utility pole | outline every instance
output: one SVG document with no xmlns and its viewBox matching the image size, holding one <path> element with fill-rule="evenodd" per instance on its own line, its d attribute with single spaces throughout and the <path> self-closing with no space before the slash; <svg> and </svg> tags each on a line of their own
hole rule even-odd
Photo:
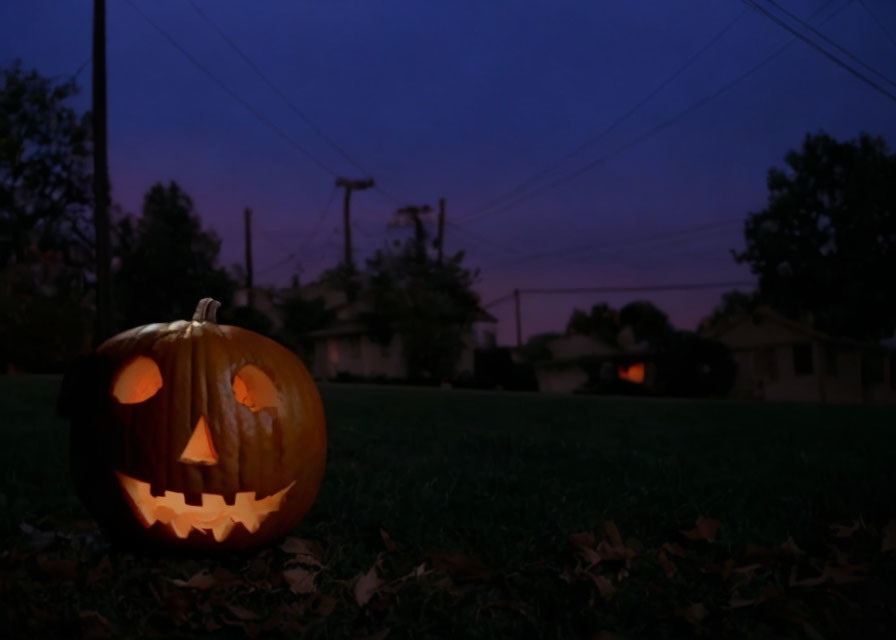
<svg viewBox="0 0 896 640">
<path fill-rule="evenodd" d="M 363 180 L 352 180 L 345 178 L 337 178 L 335 183 L 337 187 L 341 187 L 345 188 L 343 214 L 344 236 L 344 264 L 348 267 L 353 267 L 353 262 L 351 232 L 350 221 L 350 204 L 351 194 L 353 190 L 362 190 L 370 188 L 374 186 L 374 181 L 372 178 Z"/>
<path fill-rule="evenodd" d="M 109 189 L 107 139 L 106 46 L 105 0 L 94 0 L 92 58 L 92 114 L 94 171 L 93 179 L 95 247 L 96 287 L 96 332 L 94 336 L 95 345 L 112 335 L 114 328 L 113 302 L 111 283 L 111 249 L 109 211 Z"/>
<path fill-rule="evenodd" d="M 445 197 L 439 199 L 438 227 L 437 246 L 437 259 L 439 264 L 441 265 L 443 261 L 444 226 L 445 222 Z"/>
<path fill-rule="evenodd" d="M 424 214 L 431 212 L 432 208 L 428 205 L 415 206 L 411 205 L 397 209 L 396 215 L 410 219 L 413 223 L 415 228 L 415 240 L 417 259 L 420 263 L 425 262 L 426 253 L 425 240 L 425 231 L 421 217 Z"/>
<path fill-rule="evenodd" d="M 244 209 L 245 239 L 246 288 L 247 288 L 248 304 L 249 308 L 254 308 L 253 264 L 252 255 L 251 226 L 252 211 L 248 207 Z"/>
<path fill-rule="evenodd" d="M 515 288 L 513 292 L 515 303 L 516 336 L 517 347 L 522 347 L 521 319 L 520 296 L 520 290 Z"/>
</svg>

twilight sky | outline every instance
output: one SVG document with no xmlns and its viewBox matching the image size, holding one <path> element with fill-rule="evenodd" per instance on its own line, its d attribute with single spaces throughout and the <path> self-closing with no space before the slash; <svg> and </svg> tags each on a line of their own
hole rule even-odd
<svg viewBox="0 0 896 640">
<path fill-rule="evenodd" d="M 334 174 L 355 178 L 371 174 L 381 188 L 354 194 L 354 234 L 357 260 L 410 230 L 385 228 L 396 207 L 447 200 L 446 250 L 467 249 L 467 265 L 482 270 L 478 288 L 484 304 L 518 288 L 626 286 L 752 280 L 747 269 L 734 263 L 728 250 L 742 248 L 742 218 L 765 205 L 765 173 L 808 133 L 822 130 L 845 140 L 867 131 L 896 146 L 896 104 L 739 0 L 518 0 L 276 0 L 108 0 L 109 166 L 115 202 L 138 213 L 143 193 L 155 182 L 175 180 L 192 196 L 203 221 L 221 234 L 223 265 L 242 261 L 242 208 L 255 210 L 256 281 L 284 285 L 299 266 L 305 282 L 341 258 L 341 194 L 334 193 Z M 0 7 L 0 65 L 18 58 L 47 76 L 74 74 L 90 56 L 91 1 L 13 0 Z M 785 7 L 882 74 L 896 81 L 896 3 L 889 0 L 778 0 Z M 655 301 L 679 328 L 692 328 L 714 306 L 722 290 L 523 296 L 523 334 L 562 329 L 572 309 L 605 300 L 618 307 L 638 297 Z M 499 342 L 514 341 L 513 305 L 508 301 L 489 308 L 499 319 Z M 242 50 L 288 100 L 277 94 L 227 42 L 209 21 Z M 78 109 L 89 108 L 90 66 L 81 72 Z M 211 79 L 148 22 L 152 20 L 230 91 Z"/>
</svg>

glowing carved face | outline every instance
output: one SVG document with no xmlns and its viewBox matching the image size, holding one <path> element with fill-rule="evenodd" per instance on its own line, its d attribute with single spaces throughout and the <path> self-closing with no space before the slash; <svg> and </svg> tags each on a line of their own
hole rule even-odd
<svg viewBox="0 0 896 640">
<path fill-rule="evenodd" d="M 238 523 L 251 533 L 255 533 L 270 514 L 278 511 L 285 496 L 294 485 L 294 481 L 275 493 L 259 498 L 254 491 L 237 491 L 230 505 L 221 494 L 201 492 L 196 504 L 188 504 L 185 493 L 167 490 L 161 495 L 152 495 L 151 484 L 116 470 L 116 476 L 134 514 L 146 528 L 158 522 L 169 526 L 178 539 L 186 539 L 193 530 L 212 535 L 217 542 L 225 541 Z M 156 395 L 165 385 L 161 372 L 153 359 L 139 355 L 126 364 L 114 377 L 111 393 L 120 404 L 131 405 L 144 403 Z M 278 392 L 270 378 L 258 367 L 250 364 L 242 367 L 233 377 L 231 387 L 234 400 L 254 413 L 264 410 L 278 411 L 281 405 Z M 185 465 L 213 466 L 220 462 L 207 416 L 201 414 L 177 461 Z"/>
</svg>

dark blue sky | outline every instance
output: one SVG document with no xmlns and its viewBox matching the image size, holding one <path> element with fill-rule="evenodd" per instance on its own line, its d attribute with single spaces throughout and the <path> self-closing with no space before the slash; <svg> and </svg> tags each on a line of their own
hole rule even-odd
<svg viewBox="0 0 896 640">
<path fill-rule="evenodd" d="M 385 229 L 397 205 L 448 202 L 447 249 L 468 249 L 468 265 L 482 269 L 479 290 L 485 303 L 517 287 L 582 287 L 752 279 L 730 256 L 729 249 L 742 247 L 741 220 L 766 202 L 765 174 L 810 131 L 824 130 L 841 139 L 867 131 L 896 145 L 896 104 L 799 41 L 736 85 L 653 133 L 648 132 L 710 96 L 794 38 L 738 0 L 530 1 L 311 0 L 250 2 L 194 0 L 305 115 L 375 177 L 382 190 L 355 194 L 356 256 L 363 259 L 386 240 L 409 232 Z M 256 210 L 256 269 L 262 282 L 285 283 L 299 262 L 307 281 L 341 257 L 341 196 L 333 197 L 333 177 L 295 147 L 300 146 L 334 171 L 354 178 L 362 175 L 271 90 L 188 3 L 129 0 L 294 143 L 287 142 L 187 60 L 125 0 L 108 0 L 109 148 L 114 199 L 134 213 L 151 183 L 175 179 L 191 194 L 205 222 L 220 232 L 225 265 L 242 260 L 242 207 Z M 27 1 L 5 3 L 0 11 L 0 60 L 5 65 L 17 56 L 46 75 L 73 73 L 90 54 L 91 2 Z M 779 0 L 782 5 L 820 28 L 825 34 L 888 77 L 896 80 L 896 3 L 885 0 Z M 606 300 L 617 306 L 637 297 L 654 299 L 680 328 L 693 328 L 717 301 L 721 291 L 524 297 L 524 334 L 562 328 L 572 308 Z M 724 33 L 682 73 L 605 136 L 567 160 L 539 186 L 594 164 L 574 178 L 490 213 L 482 207 L 599 134 L 645 98 L 724 29 Z M 513 339 L 512 303 L 494 307 L 503 343 Z M 84 89 L 78 106 L 88 107 L 90 68 L 78 77 Z"/>
</svg>

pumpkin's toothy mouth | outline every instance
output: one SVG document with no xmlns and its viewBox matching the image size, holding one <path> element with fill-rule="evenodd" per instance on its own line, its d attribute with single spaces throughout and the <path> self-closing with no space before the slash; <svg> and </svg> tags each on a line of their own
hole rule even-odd
<svg viewBox="0 0 896 640">
<path fill-rule="evenodd" d="M 237 492 L 233 505 L 227 504 L 221 494 L 201 493 L 201 505 L 186 504 L 184 493 L 167 491 L 161 496 L 152 496 L 150 484 L 136 479 L 120 472 L 115 472 L 134 513 L 147 528 L 158 521 L 169 526 L 178 538 L 185 539 L 193 529 L 205 534 L 211 532 L 217 542 L 221 542 L 228 537 L 236 524 L 242 524 L 249 532 L 254 533 L 269 514 L 278 510 L 285 495 L 295 483 L 291 483 L 278 492 L 261 499 L 255 498 L 255 492 Z"/>
</svg>

